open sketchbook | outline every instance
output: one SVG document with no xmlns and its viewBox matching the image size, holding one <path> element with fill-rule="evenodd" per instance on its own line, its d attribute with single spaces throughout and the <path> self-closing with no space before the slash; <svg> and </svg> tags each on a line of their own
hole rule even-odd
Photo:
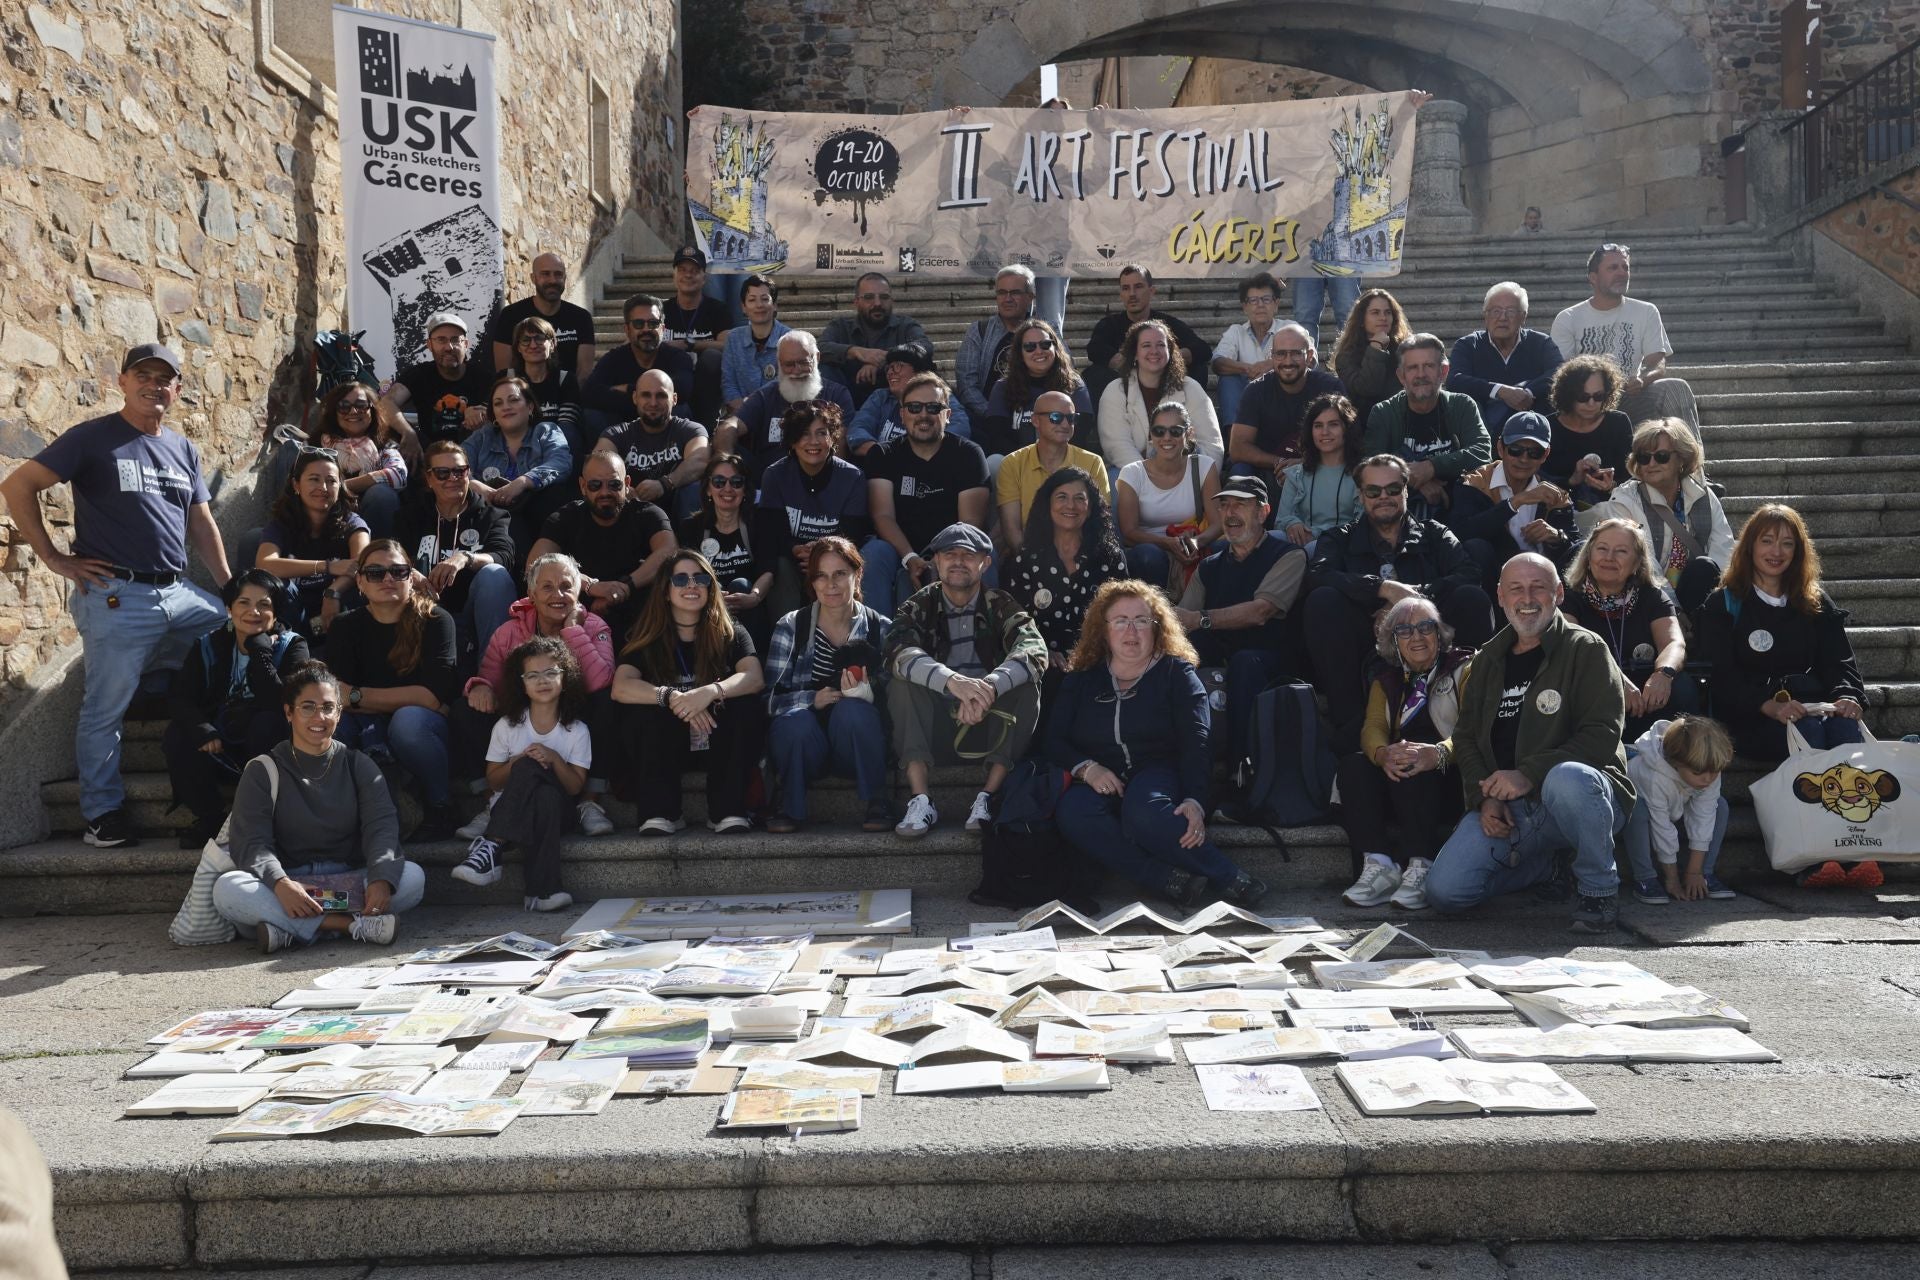
<svg viewBox="0 0 1920 1280">
<path fill-rule="evenodd" d="M 1283 1064 L 1268 1065 L 1202 1065 L 1195 1068 L 1208 1108 L 1217 1111 L 1265 1111 L 1269 1112 L 1319 1110 L 1321 1103 L 1301 1069 Z"/>
<path fill-rule="evenodd" d="M 1213 903 L 1183 920 L 1167 917 L 1138 901 L 1097 918 L 1090 918 L 1059 900 L 1053 900 L 1026 913 L 1008 928 L 999 924 L 974 925 L 971 931 L 975 936 L 1009 932 L 1027 932 L 1054 918 L 1064 920 L 1092 933 L 1103 935 L 1128 924 L 1143 921 L 1174 933 L 1192 934 L 1230 920 L 1237 920 L 1274 933 L 1317 932 L 1320 927 L 1314 919 L 1305 917 L 1263 917 L 1224 901 Z"/>
<path fill-rule="evenodd" d="M 792 1133 L 810 1133 L 857 1129 L 860 1125 L 862 1094 L 854 1089 L 761 1089 L 738 1089 L 728 1096 L 723 1106 L 718 1127 L 724 1130 L 748 1128 L 783 1127 Z"/>
<path fill-rule="evenodd" d="M 1405 1057 L 1369 1062 L 1341 1062 L 1334 1072 L 1362 1111 L 1371 1116 L 1461 1115 L 1512 1112 L 1540 1113 L 1591 1112 L 1595 1105 L 1548 1066 L 1522 1062 L 1494 1064 L 1458 1059 L 1450 1061 Z"/>
<path fill-rule="evenodd" d="M 270 1100 L 258 1104 L 214 1135 L 213 1141 L 229 1141 L 309 1137 L 360 1124 L 406 1129 L 427 1136 L 466 1136 L 499 1134 L 527 1105 L 521 1098 L 462 1101 L 421 1100 L 398 1094 L 363 1094 L 331 1102 L 312 1104 Z"/>
<path fill-rule="evenodd" d="M 1778 1055 L 1740 1031 L 1725 1027 L 1652 1029 L 1630 1025 L 1586 1026 L 1566 1024 L 1547 1031 L 1534 1028 L 1458 1028 L 1450 1035 L 1461 1050 L 1476 1060 L 1507 1062 L 1778 1062 Z"/>
<path fill-rule="evenodd" d="M 600 929 L 638 937 L 706 937 L 718 933 L 904 934 L 911 931 L 911 890 L 886 889 L 756 894 L 606 899 L 596 902 L 562 934 L 565 940 Z"/>
<path fill-rule="evenodd" d="M 1742 1032 L 1750 1028 L 1744 1013 L 1692 987 L 1657 987 L 1570 988 L 1509 994 L 1513 1005 L 1539 1026 L 1550 1029 L 1568 1022 L 1591 1026 L 1627 1024 L 1649 1027 L 1731 1027 Z"/>
</svg>

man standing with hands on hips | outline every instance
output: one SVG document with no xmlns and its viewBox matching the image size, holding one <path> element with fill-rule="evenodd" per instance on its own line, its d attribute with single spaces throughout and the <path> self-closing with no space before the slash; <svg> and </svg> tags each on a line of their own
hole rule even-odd
<svg viewBox="0 0 1920 1280">
<path fill-rule="evenodd" d="M 125 793 L 120 774 L 122 722 L 147 670 L 178 667 L 189 645 L 226 617 L 215 598 L 186 580 L 189 543 L 218 586 L 230 577 L 224 547 L 211 511 L 197 451 L 180 433 L 166 429 L 163 419 L 182 393 L 181 359 L 165 345 L 148 342 L 126 352 L 118 382 L 125 401 L 120 410 L 73 426 L 0 482 L 0 493 L 16 528 L 47 567 L 74 582 L 69 607 L 83 643 L 85 682 L 75 741 L 86 843 L 105 848 L 138 843 L 123 812 Z M 73 485 L 74 527 L 70 552 L 54 547 L 40 509 L 39 494 L 63 482 Z"/>
</svg>

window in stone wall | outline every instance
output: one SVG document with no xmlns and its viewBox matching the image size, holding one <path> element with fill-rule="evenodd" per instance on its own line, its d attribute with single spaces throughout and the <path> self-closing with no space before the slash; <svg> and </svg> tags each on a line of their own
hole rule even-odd
<svg viewBox="0 0 1920 1280">
<path fill-rule="evenodd" d="M 611 211 L 615 204 L 612 193 L 611 162 L 612 128 L 611 99 L 606 87 L 594 77 L 589 76 L 590 107 L 589 156 L 590 192 L 594 202 Z"/>
<path fill-rule="evenodd" d="M 258 70 L 308 98 L 331 115 L 337 115 L 337 103 L 333 94 L 335 79 L 332 6 L 311 0 L 252 0 Z M 359 8 L 358 0 L 340 0 Z"/>
</svg>

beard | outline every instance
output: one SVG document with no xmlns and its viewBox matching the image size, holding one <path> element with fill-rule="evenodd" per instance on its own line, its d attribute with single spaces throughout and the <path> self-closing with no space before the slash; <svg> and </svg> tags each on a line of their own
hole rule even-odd
<svg viewBox="0 0 1920 1280">
<path fill-rule="evenodd" d="M 817 369 L 803 379 L 792 378 L 782 375 L 778 382 L 780 393 L 789 404 L 818 399 L 823 389 L 823 380 Z"/>
</svg>

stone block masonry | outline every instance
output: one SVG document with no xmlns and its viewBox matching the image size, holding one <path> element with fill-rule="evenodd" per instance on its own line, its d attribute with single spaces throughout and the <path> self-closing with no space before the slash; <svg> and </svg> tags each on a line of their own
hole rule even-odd
<svg viewBox="0 0 1920 1280">
<path fill-rule="evenodd" d="M 1920 297 L 1920 169 L 1913 170 L 1885 184 L 1886 190 L 1874 189 L 1816 220 L 1814 228 L 1870 264 L 1910 293 Z"/>
<path fill-rule="evenodd" d="M 117 364 L 126 345 L 157 338 L 171 343 L 187 361 L 186 393 L 170 421 L 196 443 L 210 473 L 250 467 L 267 424 L 299 417 L 313 331 L 343 325 L 347 264 L 343 261 L 337 126 L 316 84 L 282 56 L 263 66 L 256 24 L 273 21 L 270 0 L 11 0 L 0 8 L 0 472 L 9 469 L 68 426 L 118 405 Z M 476 0 L 381 0 L 385 12 L 493 32 L 498 40 L 503 230 L 510 297 L 530 292 L 528 260 L 543 249 L 561 253 L 576 268 L 625 221 L 669 243 L 681 228 L 677 0 L 580 0 L 553 11 Z M 74 633 L 64 607 L 65 586 L 0 524 L 0 702 Z M 590 196 L 590 74 L 610 95 L 611 209 Z M 71 518 L 63 489 L 49 511 L 59 540 Z"/>
</svg>

